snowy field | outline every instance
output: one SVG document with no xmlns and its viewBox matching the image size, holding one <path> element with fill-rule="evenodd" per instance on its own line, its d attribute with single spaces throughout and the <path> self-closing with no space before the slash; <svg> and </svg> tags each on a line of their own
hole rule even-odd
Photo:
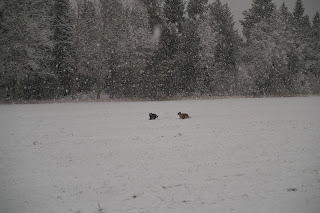
<svg viewBox="0 0 320 213">
<path fill-rule="evenodd" d="M 320 97 L 301 97 L 295 98 L 240 99 L 194 100 L 159 102 L 126 102 L 74 103 L 15 105 L 0 105 L 0 213 L 77 213 L 142 212 L 184 212 L 289 213 L 320 213 Z M 193 118 L 186 120 L 180 120 L 177 115 L 179 111 L 188 113 Z M 148 112 L 158 113 L 158 120 L 148 120 Z"/>
</svg>

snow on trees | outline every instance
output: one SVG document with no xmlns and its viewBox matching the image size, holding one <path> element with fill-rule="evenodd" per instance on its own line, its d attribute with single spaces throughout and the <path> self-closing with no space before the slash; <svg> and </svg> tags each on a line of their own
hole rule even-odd
<svg viewBox="0 0 320 213">
<path fill-rule="evenodd" d="M 210 95 L 277 95 L 316 94 L 320 92 L 319 13 L 315 14 L 311 22 L 305 13 L 302 0 L 297 0 L 293 11 L 289 11 L 284 2 L 278 10 L 272 0 L 253 0 L 250 9 L 243 12 L 244 17 L 242 21 L 244 40 L 234 28 L 234 19 L 228 4 L 222 4 L 220 0 L 211 1 L 205 0 L 130 0 L 72 0 L 68 1 L 30 0 L 5 0 L 0 3 L 0 44 L 1 48 L 0 87 L 0 99 L 46 99 L 76 97 L 81 94 L 92 93 L 99 99 L 104 94 L 112 98 L 147 98 L 160 99 L 179 96 Z"/>
</svg>

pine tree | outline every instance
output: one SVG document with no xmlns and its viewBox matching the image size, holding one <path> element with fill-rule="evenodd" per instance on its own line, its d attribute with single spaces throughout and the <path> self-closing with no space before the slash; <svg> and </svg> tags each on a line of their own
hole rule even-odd
<svg viewBox="0 0 320 213">
<path fill-rule="evenodd" d="M 241 52 L 242 65 L 242 69 L 241 77 L 246 88 L 248 88 L 247 92 L 252 95 L 290 95 L 293 91 L 294 81 L 296 74 L 289 68 L 290 61 L 288 57 L 291 51 L 291 44 L 293 40 L 291 36 L 291 31 L 287 24 L 287 18 L 284 18 L 290 14 L 283 13 L 285 6 L 279 12 L 275 11 L 268 21 L 262 21 L 257 24 L 251 29 L 250 42 L 246 43 Z"/>
<path fill-rule="evenodd" d="M 79 92 L 88 92 L 96 89 L 97 76 L 98 68 L 99 60 L 98 62 L 99 49 L 97 45 L 99 32 L 98 25 L 98 15 L 95 8 L 94 3 L 88 0 L 82 1 L 77 1 L 77 20 L 75 38 L 75 48 L 76 50 L 75 59 L 76 80 L 76 84 L 73 84 Z M 75 92 L 72 93 L 75 94 Z"/>
<path fill-rule="evenodd" d="M 246 92 L 252 95 L 265 95 L 270 93 L 270 76 L 272 64 L 272 49 L 270 44 L 273 42 L 271 35 L 264 29 L 271 27 L 269 24 L 263 21 L 255 25 L 256 26 L 251 29 L 251 33 L 250 37 L 251 41 L 244 46 L 242 50 L 242 56 L 241 56 L 243 64 L 242 70 L 246 72 L 241 75 L 246 75 L 249 81 L 247 83 L 246 87 Z M 246 82 L 246 80 L 242 80 L 242 84 Z"/>
<path fill-rule="evenodd" d="M 146 64 L 146 58 L 148 58 L 153 45 L 151 31 L 151 22 L 148 16 L 147 3 L 142 0 L 127 1 L 113 0 L 103 0 L 101 3 L 100 15 L 101 13 L 101 23 L 99 41 L 99 64 L 97 80 L 97 98 L 99 99 L 103 89 L 109 93 L 111 98 L 120 98 L 124 97 L 129 98 L 136 97 L 145 91 L 140 91 L 143 81 L 146 77 L 144 72 Z"/>
<path fill-rule="evenodd" d="M 121 80 L 122 80 L 120 67 L 122 66 L 120 60 L 121 58 L 120 53 L 118 48 L 120 43 L 121 37 L 125 36 L 124 35 L 124 14 L 122 4 L 117 0 L 105 0 L 101 2 L 101 36 L 99 44 L 100 54 L 99 52 L 100 67 L 99 72 L 97 78 L 97 97 L 99 100 L 103 87 L 104 78 L 108 75 L 107 84 L 111 99 L 117 96 L 117 94 L 121 93 Z"/>
<path fill-rule="evenodd" d="M 284 3 L 279 9 L 279 12 L 275 11 L 271 13 L 267 12 L 263 13 L 263 19 L 257 15 L 259 21 L 250 27 L 250 20 L 254 20 L 252 14 L 252 10 L 244 13 L 245 19 L 242 23 L 244 27 L 244 33 L 247 39 L 245 46 L 242 52 L 242 60 L 248 65 L 247 70 L 249 70 L 248 74 L 251 79 L 251 91 L 257 94 L 269 94 L 286 95 L 294 93 L 307 93 L 309 86 L 308 79 L 306 75 L 306 62 L 308 55 L 307 45 L 310 26 L 307 16 L 303 16 L 304 10 L 302 1 L 298 0 L 292 15 Z M 258 57 L 262 54 L 263 58 Z M 267 16 L 264 14 L 270 14 Z"/>
<path fill-rule="evenodd" d="M 53 8 L 53 14 L 54 14 L 52 27 L 53 33 L 54 46 L 53 51 L 53 69 L 55 70 L 58 80 L 58 94 L 65 96 L 70 94 L 71 92 L 72 79 L 74 66 L 74 47 L 73 43 L 74 33 L 74 13 L 72 13 L 71 8 L 69 1 L 55 0 Z"/>
<path fill-rule="evenodd" d="M 1 27 L 0 46 L 1 44 L 1 74 L 4 76 L 1 79 L 1 89 L 5 89 L 7 98 L 13 97 L 16 99 L 20 99 L 22 95 L 22 82 L 24 78 L 27 74 L 27 67 L 29 67 L 29 61 L 30 57 L 28 45 L 27 40 L 29 34 L 27 30 L 28 23 L 27 8 L 27 2 L 19 0 L 5 0 L 4 3 L 3 8 L 1 12 L 2 16 Z"/>
<path fill-rule="evenodd" d="M 189 18 L 195 19 L 199 19 L 200 17 L 204 12 L 206 8 L 205 8 L 208 2 L 208 0 L 190 0 L 187 7 L 187 11 Z"/>
<path fill-rule="evenodd" d="M 178 86 L 177 91 L 182 94 L 187 95 L 192 94 L 197 91 L 199 80 L 199 72 L 198 74 L 200 58 L 201 39 L 199 29 L 199 27 L 204 20 L 204 17 L 207 9 L 206 8 L 207 0 L 194 0 L 190 1 L 187 7 L 187 11 L 189 16 L 185 21 L 182 26 L 182 30 L 181 35 L 179 38 L 180 42 L 179 49 L 177 56 L 176 64 L 177 64 L 176 70 L 177 76 L 177 84 Z"/>
<path fill-rule="evenodd" d="M 29 93 L 29 97 L 33 99 L 45 99 L 54 97 L 55 88 L 54 88 L 56 79 L 51 65 L 52 61 L 52 51 L 53 45 L 52 36 L 52 32 L 50 28 L 50 24 L 52 20 L 51 11 L 52 1 L 48 0 L 34 0 L 29 2 L 28 10 L 29 18 L 28 31 L 32 39 L 27 39 L 32 41 L 28 46 L 35 51 L 31 55 L 31 60 L 33 63 L 32 70 L 29 71 L 28 77 L 25 82 L 24 87 L 25 93 Z"/>
<path fill-rule="evenodd" d="M 310 26 L 309 17 L 306 15 L 304 15 L 304 9 L 303 4 L 301 0 L 297 0 L 294 8 L 293 15 L 293 20 L 291 21 L 292 31 L 293 42 L 291 48 L 292 46 L 289 56 L 289 66 L 292 73 L 294 73 L 295 78 L 294 82 L 295 92 L 298 93 L 309 93 L 309 82 L 307 74 L 307 69 L 305 61 L 308 60 L 308 42 L 311 30 Z"/>
<path fill-rule="evenodd" d="M 216 33 L 216 37 L 217 41 L 215 53 L 215 63 L 216 68 L 215 81 L 216 91 L 220 94 L 232 94 L 234 91 L 237 83 L 237 73 L 236 69 L 238 52 L 239 50 L 240 38 L 234 28 L 234 24 L 233 17 L 230 10 L 229 6 L 226 4 L 222 5 L 220 0 L 218 0 L 210 6 L 210 8 L 212 19 L 211 23 L 213 28 Z"/>
<path fill-rule="evenodd" d="M 127 22 L 126 29 L 126 40 L 125 67 L 125 76 L 126 80 L 124 86 L 125 87 L 124 94 L 125 97 L 137 97 L 141 95 L 144 97 L 145 93 L 143 84 L 145 84 L 146 75 L 148 75 L 145 70 L 147 61 L 151 55 L 154 49 L 154 43 L 152 37 L 151 28 L 149 24 L 149 17 L 147 9 L 141 0 L 137 0 L 135 1 L 130 1 L 131 4 L 125 5 L 125 14 Z"/>
<path fill-rule="evenodd" d="M 295 4 L 294 10 L 293 12 L 292 23 L 294 31 L 293 32 L 297 40 L 306 40 L 309 32 L 310 32 L 310 25 L 309 17 L 306 15 L 304 15 L 304 10 L 305 10 L 303 5 L 302 0 L 297 0 Z"/>
<path fill-rule="evenodd" d="M 146 66 L 143 75 L 143 81 L 144 81 L 142 90 L 145 91 L 140 95 L 143 97 L 151 98 L 155 99 L 159 97 L 159 92 L 161 83 L 159 78 L 161 70 L 159 64 L 164 58 L 165 54 L 163 53 L 166 45 L 163 45 L 163 33 L 166 26 L 161 6 L 162 0 L 142 0 L 147 10 L 150 29 L 153 37 L 153 47 L 150 54 L 146 60 Z"/>
<path fill-rule="evenodd" d="M 250 31 L 254 25 L 264 20 L 268 20 L 272 15 L 272 14 L 275 10 L 275 6 L 272 0 L 253 0 L 253 2 L 250 9 L 243 12 L 244 18 L 244 20 L 240 21 L 243 27 L 243 33 L 248 41 L 249 39 L 250 41 Z"/>
<path fill-rule="evenodd" d="M 295 4 L 293 15 L 295 19 L 300 20 L 298 19 L 302 19 L 304 12 L 305 9 L 304 9 L 303 5 L 302 0 L 297 0 Z"/>
<path fill-rule="evenodd" d="M 309 46 L 308 50 L 309 50 L 308 64 L 309 64 L 308 70 L 310 77 L 312 91 L 315 95 L 320 93 L 320 16 L 318 11 L 314 16 L 312 23 Z"/>
<path fill-rule="evenodd" d="M 165 0 L 163 8 L 165 19 L 167 20 L 166 25 L 162 27 L 167 29 L 164 30 L 163 36 L 164 46 L 163 46 L 166 50 L 167 52 L 166 57 L 167 55 L 170 59 L 178 50 L 179 42 L 179 33 L 181 32 L 182 28 L 182 24 L 184 20 L 183 16 L 184 14 L 184 2 L 181 0 Z"/>
<path fill-rule="evenodd" d="M 288 8 L 284 2 L 283 3 L 279 9 L 279 13 L 282 23 L 283 21 L 286 25 L 286 28 L 288 28 L 291 20 L 292 19 L 292 15 L 289 11 Z"/>
<path fill-rule="evenodd" d="M 178 82 L 178 91 L 182 93 L 191 94 L 195 91 L 196 87 L 196 70 L 199 60 L 200 42 L 200 38 L 198 34 L 198 30 L 199 20 L 189 19 L 183 24 L 182 36 L 181 34 L 180 42 L 179 53 L 178 53 L 176 62 L 177 64 Z"/>
<path fill-rule="evenodd" d="M 293 14 L 289 12 L 288 8 L 284 2 L 280 8 L 279 7 L 278 18 L 279 32 L 281 39 L 278 41 L 281 41 L 281 45 L 284 53 L 286 54 L 284 58 L 279 63 L 286 67 L 284 69 L 285 76 L 283 76 L 283 87 L 287 90 L 286 93 L 281 95 L 286 95 L 294 93 L 295 89 L 294 86 L 294 82 L 297 74 L 295 66 L 296 66 L 297 58 L 295 52 L 294 38 L 293 34 L 294 28 L 292 24 Z"/>
<path fill-rule="evenodd" d="M 178 85 L 177 80 L 179 75 L 178 64 L 175 62 L 178 60 L 177 55 L 179 51 L 180 43 L 180 35 L 177 34 L 175 27 L 164 25 L 162 28 L 158 49 L 156 50 L 152 59 L 152 63 L 153 75 L 152 79 L 155 80 L 152 93 L 154 97 L 158 97 L 161 98 L 165 97 L 172 96 L 178 91 L 177 87 Z"/>
<path fill-rule="evenodd" d="M 148 67 L 151 71 L 152 81 L 154 81 L 152 88 L 152 97 L 158 97 L 156 98 L 172 96 L 178 91 L 178 82 L 179 70 L 176 62 L 178 61 L 177 53 L 178 55 L 181 40 L 180 40 L 183 22 L 184 20 L 183 16 L 184 14 L 184 2 L 181 0 L 165 0 L 163 8 L 163 22 L 160 28 L 161 33 L 159 39 L 158 47 L 153 56 L 150 62 L 148 62 Z"/>
<path fill-rule="evenodd" d="M 215 53 L 217 42 L 216 38 L 217 34 L 214 30 L 211 24 L 212 20 L 211 12 L 206 11 L 203 15 L 198 27 L 197 32 L 199 36 L 200 40 L 199 49 L 199 62 L 197 66 L 196 76 L 197 78 L 197 91 L 202 95 L 212 95 L 214 91 L 214 86 L 215 66 L 214 68 L 215 62 Z"/>
<path fill-rule="evenodd" d="M 179 25 L 183 22 L 184 8 L 184 4 L 183 0 L 165 0 L 164 5 L 163 11 L 168 23 Z"/>
<path fill-rule="evenodd" d="M 317 13 L 315 14 L 313 20 L 312 24 L 313 22 L 312 28 L 313 26 L 313 29 L 319 30 L 320 28 L 320 17 L 319 12 L 315 12 Z M 317 36 L 319 36 L 319 31 L 316 33 L 314 34 Z"/>
<path fill-rule="evenodd" d="M 149 17 L 149 22 L 152 32 L 154 31 L 156 27 L 158 27 L 162 24 L 161 15 L 161 9 L 160 4 L 162 3 L 158 0 L 142 0 L 143 3 L 146 7 Z"/>
<path fill-rule="evenodd" d="M 0 90 L 4 92 L 7 99 L 11 99 L 13 96 L 16 100 L 21 98 L 26 99 L 33 98 L 42 99 L 53 93 L 52 86 L 54 79 L 54 75 L 51 71 L 50 62 L 50 57 L 52 45 L 51 38 L 51 31 L 47 27 L 50 20 L 48 7 L 50 7 L 50 1 L 41 1 L 37 0 L 31 1 L 23 1 L 16 0 L 12 1 L 4 1 L 2 6 L 1 13 L 0 33 L 1 33 L 0 41 L 1 51 L 0 57 L 2 65 L 0 75 Z"/>
</svg>

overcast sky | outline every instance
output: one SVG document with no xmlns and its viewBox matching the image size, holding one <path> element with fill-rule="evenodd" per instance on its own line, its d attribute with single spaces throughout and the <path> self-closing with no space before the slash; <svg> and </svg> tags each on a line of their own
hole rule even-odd
<svg viewBox="0 0 320 213">
<path fill-rule="evenodd" d="M 242 20 L 243 18 L 242 12 L 251 8 L 252 0 L 221 0 L 222 3 L 228 3 L 228 4 L 231 9 L 233 16 L 234 14 L 234 19 L 236 22 L 236 28 L 242 31 L 241 25 L 239 24 L 239 20 Z M 305 9 L 305 14 L 307 14 L 310 16 L 310 20 L 312 20 L 316 11 L 320 11 L 320 0 L 303 0 L 303 4 Z M 273 0 L 273 1 L 277 6 L 277 7 L 281 6 L 284 1 L 292 13 L 296 0 Z M 208 0 L 211 1 L 211 2 L 216 0 Z"/>
</svg>

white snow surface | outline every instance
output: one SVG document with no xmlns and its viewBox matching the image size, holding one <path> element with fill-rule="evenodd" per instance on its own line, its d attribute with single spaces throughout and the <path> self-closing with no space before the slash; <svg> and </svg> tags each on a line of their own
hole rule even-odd
<svg viewBox="0 0 320 213">
<path fill-rule="evenodd" d="M 280 98 L 189 100 L 154 102 L 118 102 L 0 105 L 0 213 L 90 213 L 113 212 L 216 212 L 270 213 L 274 212 L 289 213 L 320 213 L 320 97 L 295 97 L 293 98 Z M 177 115 L 179 111 L 187 113 L 192 117 L 182 121 Z M 155 120 L 148 120 L 149 111 L 158 114 L 159 118 Z"/>
</svg>

